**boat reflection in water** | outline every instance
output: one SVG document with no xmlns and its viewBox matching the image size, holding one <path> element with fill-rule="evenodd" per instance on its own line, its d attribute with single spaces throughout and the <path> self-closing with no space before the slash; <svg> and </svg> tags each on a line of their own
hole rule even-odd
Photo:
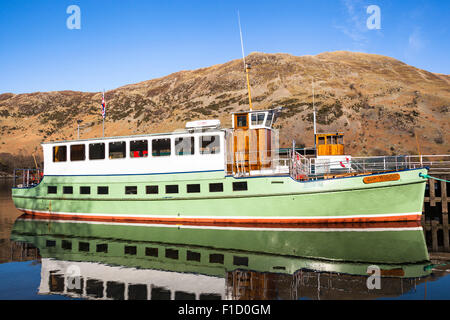
<svg viewBox="0 0 450 320">
<path fill-rule="evenodd" d="M 422 229 L 417 222 L 399 223 L 319 225 L 242 225 L 190 225 L 89 221 L 79 221 L 64 219 L 43 219 L 24 215 L 16 220 L 11 236 L 12 241 L 30 243 L 39 249 L 42 260 L 41 280 L 39 288 L 39 294 L 60 294 L 78 298 L 99 299 L 322 299 L 370 299 L 401 295 L 411 290 L 432 272 Z M 367 285 L 369 275 L 368 268 L 375 264 L 381 271 L 380 289 L 369 289 Z"/>
</svg>

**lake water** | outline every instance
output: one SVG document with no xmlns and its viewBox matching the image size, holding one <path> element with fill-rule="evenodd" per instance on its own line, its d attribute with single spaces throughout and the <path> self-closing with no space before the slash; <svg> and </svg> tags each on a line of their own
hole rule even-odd
<svg viewBox="0 0 450 320">
<path fill-rule="evenodd" d="M 421 228 L 413 224 L 401 224 L 322 226 L 297 226 L 293 228 L 240 228 L 209 226 L 170 225 L 142 223 L 86 222 L 69 220 L 39 219 L 22 216 L 11 201 L 11 180 L 0 180 L 0 299 L 149 299 L 153 300 L 268 299 L 272 300 L 313 299 L 450 299 L 450 263 L 431 264 Z"/>
</svg>

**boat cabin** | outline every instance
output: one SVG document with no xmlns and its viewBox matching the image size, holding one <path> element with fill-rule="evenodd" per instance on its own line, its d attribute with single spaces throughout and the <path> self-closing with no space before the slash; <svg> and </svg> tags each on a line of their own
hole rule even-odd
<svg viewBox="0 0 450 320">
<path fill-rule="evenodd" d="M 44 170 L 45 175 L 115 175 L 138 174 L 156 174 L 188 172 L 224 171 L 225 130 L 197 127 L 198 130 L 184 130 L 179 132 L 118 137 L 112 137 L 82 140 L 43 143 L 44 160 L 45 166 Z"/>
<path fill-rule="evenodd" d="M 218 171 L 230 175 L 276 174 L 278 147 L 278 131 L 272 128 L 277 116 L 279 109 L 238 112 L 232 114 L 232 129 L 221 129 L 219 120 L 202 120 L 188 122 L 185 128 L 170 133 L 152 134 L 118 137 L 109 137 L 92 139 L 43 143 L 45 170 L 45 175 L 116 175 L 139 174 L 157 174 Z"/>
<path fill-rule="evenodd" d="M 317 156 L 327 156 L 344 155 L 344 144 L 343 139 L 344 133 L 319 133 L 315 134 L 315 143 L 317 151 Z"/>
<path fill-rule="evenodd" d="M 275 167 L 274 159 L 275 155 L 278 151 L 278 132 L 273 130 L 273 125 L 280 109 L 272 109 L 270 110 L 255 110 L 232 113 L 232 126 L 231 137 L 227 139 L 227 173 L 237 175 L 246 175 L 255 174 L 274 173 Z"/>
</svg>

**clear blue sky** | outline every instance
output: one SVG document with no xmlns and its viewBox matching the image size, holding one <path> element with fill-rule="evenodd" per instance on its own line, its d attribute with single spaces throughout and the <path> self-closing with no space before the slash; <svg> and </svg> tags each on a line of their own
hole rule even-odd
<svg viewBox="0 0 450 320">
<path fill-rule="evenodd" d="M 19 93 L 39 91 L 68 90 L 97 91 L 113 89 L 120 86 L 163 76 L 181 70 L 195 69 L 229 61 L 241 57 L 237 10 L 240 11 L 246 54 L 256 51 L 270 53 L 282 52 L 297 55 L 316 54 L 327 51 L 346 50 L 380 54 L 393 57 L 411 65 L 433 72 L 450 74 L 450 35 L 449 26 L 450 1 L 414 0 L 407 1 L 349 0 L 297 0 L 257 1 L 213 0 L 205 1 L 187 0 L 179 1 L 125 0 L 121 1 L 105 0 L 16 0 L 12 1 L 0 0 L 0 93 L 8 92 Z M 378 5 L 380 9 L 381 30 L 368 30 L 366 22 L 371 15 L 366 12 L 368 5 Z M 78 5 L 81 11 L 81 29 L 67 29 L 66 20 L 72 15 L 65 12 L 70 5 Z"/>
</svg>

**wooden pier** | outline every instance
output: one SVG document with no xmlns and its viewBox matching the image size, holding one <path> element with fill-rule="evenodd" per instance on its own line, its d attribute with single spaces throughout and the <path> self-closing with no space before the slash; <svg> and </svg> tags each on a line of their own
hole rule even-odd
<svg viewBox="0 0 450 320">
<path fill-rule="evenodd" d="M 422 220 L 422 225 L 426 241 L 430 251 L 435 252 L 450 252 L 449 237 L 449 222 L 448 218 L 450 197 L 449 196 L 450 183 L 432 179 L 428 179 L 424 202 Z M 431 175 L 438 178 L 446 180 L 450 180 L 450 174 L 433 174 L 430 172 Z"/>
</svg>

